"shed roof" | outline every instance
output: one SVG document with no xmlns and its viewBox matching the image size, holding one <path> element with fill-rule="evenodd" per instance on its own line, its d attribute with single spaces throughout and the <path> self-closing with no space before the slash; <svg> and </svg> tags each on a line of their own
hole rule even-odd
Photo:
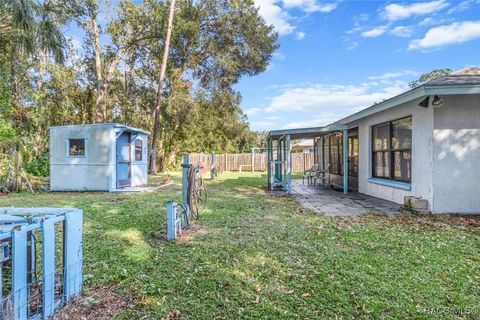
<svg viewBox="0 0 480 320">
<path fill-rule="evenodd" d="M 410 101 L 432 95 L 474 94 L 480 94 L 480 68 L 476 68 L 472 67 L 459 70 L 439 79 L 431 80 L 417 87 L 379 103 L 373 105 L 326 126 L 320 127 L 277 130 L 273 130 L 269 132 L 268 137 L 277 138 L 290 133 L 292 139 L 311 138 L 318 136 L 324 133 L 341 130 L 356 121 L 379 112 L 395 107 Z"/>
<path fill-rule="evenodd" d="M 52 126 L 49 128 L 70 128 L 91 127 L 110 127 L 128 130 L 128 131 L 137 132 L 143 133 L 147 135 L 150 135 L 150 133 L 151 132 L 140 129 L 117 123 L 96 123 L 92 124 L 84 124 L 74 125 L 56 126 Z"/>
</svg>

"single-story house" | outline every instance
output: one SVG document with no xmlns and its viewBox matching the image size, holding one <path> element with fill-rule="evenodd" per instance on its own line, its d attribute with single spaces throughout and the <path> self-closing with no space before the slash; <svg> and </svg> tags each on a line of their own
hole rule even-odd
<svg viewBox="0 0 480 320">
<path fill-rule="evenodd" d="M 292 148 L 291 152 L 294 153 L 312 153 L 313 151 L 313 141 L 310 139 L 299 139 L 301 140 L 294 141 L 292 144 Z"/>
<path fill-rule="evenodd" d="M 270 131 L 267 139 L 269 148 L 268 155 L 269 160 L 268 185 L 271 190 L 282 188 L 289 193 L 291 189 L 290 164 L 291 166 L 290 140 L 310 138 L 314 141 L 315 162 L 323 170 L 328 168 L 332 184 L 343 188 L 345 194 L 350 190 L 403 204 L 405 196 L 417 197 L 428 201 L 428 210 L 433 213 L 480 213 L 480 68 L 468 68 L 425 83 L 390 99 L 383 101 L 324 127 Z"/>
<path fill-rule="evenodd" d="M 122 188 L 140 186 L 147 183 L 148 169 L 147 149 L 149 132 L 116 123 L 102 123 L 100 124 L 72 125 L 50 127 L 50 190 L 55 191 L 114 191 Z"/>
</svg>

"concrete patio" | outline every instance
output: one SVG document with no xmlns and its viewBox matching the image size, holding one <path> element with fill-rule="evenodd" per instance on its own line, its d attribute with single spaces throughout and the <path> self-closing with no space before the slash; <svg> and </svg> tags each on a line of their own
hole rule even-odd
<svg viewBox="0 0 480 320">
<path fill-rule="evenodd" d="M 318 213 L 328 216 L 349 216 L 360 215 L 368 213 L 379 213 L 391 215 L 403 214 L 399 204 L 362 194 L 355 192 L 351 192 L 346 196 L 342 192 L 327 188 L 319 187 L 315 187 L 312 185 L 302 184 L 302 180 L 292 180 L 292 196 L 305 208 L 314 210 Z"/>
</svg>

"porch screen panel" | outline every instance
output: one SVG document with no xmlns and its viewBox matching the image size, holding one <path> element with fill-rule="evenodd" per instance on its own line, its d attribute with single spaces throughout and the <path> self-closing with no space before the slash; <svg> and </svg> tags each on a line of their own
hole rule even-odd
<svg viewBox="0 0 480 320">
<path fill-rule="evenodd" d="M 324 168 L 323 156 L 323 152 L 322 137 L 315 139 L 316 146 L 316 150 L 315 148 L 317 154 L 315 155 L 316 159 L 316 163 L 318 164 L 320 169 L 323 170 Z"/>
<path fill-rule="evenodd" d="M 348 138 L 349 147 L 348 151 L 349 155 L 349 176 L 356 177 L 358 177 L 358 172 L 359 150 L 359 141 L 358 136 L 353 136 Z"/>
<path fill-rule="evenodd" d="M 341 175 L 343 175 L 343 140 L 341 134 L 333 134 L 329 136 L 329 156 L 331 168 L 330 166 L 330 173 Z"/>
<path fill-rule="evenodd" d="M 329 154 L 330 158 L 330 163 L 331 167 L 330 168 L 330 172 L 334 174 L 338 174 L 339 172 L 339 168 L 338 147 L 338 139 L 336 135 L 331 135 L 329 136 L 330 144 L 330 150 Z"/>
</svg>

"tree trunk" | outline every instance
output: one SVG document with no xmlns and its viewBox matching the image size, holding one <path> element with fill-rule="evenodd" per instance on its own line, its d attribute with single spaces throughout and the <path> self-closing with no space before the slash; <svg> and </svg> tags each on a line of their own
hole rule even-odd
<svg viewBox="0 0 480 320">
<path fill-rule="evenodd" d="M 173 27 L 173 23 L 175 4 L 175 0 L 171 0 L 170 5 L 168 23 L 163 56 L 158 80 L 158 84 L 156 102 L 154 116 L 154 126 L 152 138 L 151 152 L 150 167 L 150 172 L 154 174 L 157 172 L 157 149 L 161 124 L 160 123 L 160 117 L 162 97 L 162 89 L 165 77 L 166 70 L 168 59 L 170 42 L 171 34 Z"/>
<path fill-rule="evenodd" d="M 18 112 L 17 99 L 18 88 L 17 87 L 16 70 L 17 52 L 16 48 L 16 44 L 12 44 L 11 52 L 10 69 L 10 95 L 12 111 L 13 111 L 12 116 L 13 117 L 12 121 L 15 126 L 16 126 L 16 121 L 17 121 L 16 117 Z"/>
<path fill-rule="evenodd" d="M 46 95 L 44 85 L 44 81 L 46 72 L 47 58 L 47 53 L 46 49 L 40 49 L 38 56 L 38 68 L 37 89 L 40 94 L 37 102 L 37 106 L 36 111 L 38 114 L 38 119 L 42 119 L 45 109 L 45 103 Z M 35 143 L 33 147 L 34 152 L 38 155 L 42 152 L 43 146 L 42 141 L 42 137 L 44 134 L 44 121 L 38 120 L 36 127 L 34 139 Z"/>
<path fill-rule="evenodd" d="M 99 31 L 97 23 L 97 13 L 93 13 L 91 19 L 91 35 L 93 39 L 94 44 L 95 60 L 95 68 L 97 81 L 96 88 L 97 86 L 96 109 L 96 113 L 95 122 L 100 123 L 105 121 L 105 103 L 106 89 L 103 80 L 101 58 L 101 50 L 99 40 Z"/>
</svg>

